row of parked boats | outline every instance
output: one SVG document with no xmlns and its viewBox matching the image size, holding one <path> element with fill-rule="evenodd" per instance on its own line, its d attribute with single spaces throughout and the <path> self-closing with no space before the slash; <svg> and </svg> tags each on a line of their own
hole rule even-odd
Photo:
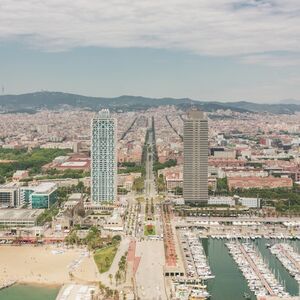
<svg viewBox="0 0 300 300">
<path fill-rule="evenodd" d="M 279 234 L 275 235 L 263 234 L 265 235 L 248 235 L 236 233 L 232 234 L 230 234 L 222 235 L 223 234 L 217 235 L 211 235 L 210 237 L 213 239 L 226 239 L 230 240 L 234 238 L 235 239 L 239 239 L 252 240 L 264 238 L 266 239 L 279 240 L 299 240 L 300 238 L 300 236 L 288 235 Z"/>
<path fill-rule="evenodd" d="M 257 296 L 265 296 L 267 295 L 283 297 L 289 296 L 282 285 L 278 282 L 274 275 L 267 266 L 264 262 L 260 254 L 254 247 L 253 243 L 250 242 L 242 243 L 238 241 L 231 241 L 226 243 L 230 253 L 242 272 L 248 283 L 249 289 Z"/>
<path fill-rule="evenodd" d="M 197 277 L 205 280 L 209 279 L 214 278 L 207 260 L 207 258 L 200 240 L 199 237 L 191 232 L 183 233 L 183 239 L 182 243 L 188 270 L 187 275 L 191 277 Z"/>
<path fill-rule="evenodd" d="M 273 255 L 275 255 L 282 264 L 288 271 L 298 282 L 300 285 L 300 257 L 299 253 L 294 250 L 292 246 L 286 243 L 278 243 L 270 247 L 270 250 Z"/>
<path fill-rule="evenodd" d="M 197 284 L 185 284 L 189 289 L 189 299 L 207 299 L 211 296 L 207 291 L 206 286 L 203 281 L 214 277 L 212 274 L 208 261 L 201 242 L 199 236 L 190 231 L 184 232 L 182 231 L 180 234 L 180 239 L 185 261 L 185 265 L 187 280 L 193 282 L 194 280 L 198 282 Z"/>
</svg>

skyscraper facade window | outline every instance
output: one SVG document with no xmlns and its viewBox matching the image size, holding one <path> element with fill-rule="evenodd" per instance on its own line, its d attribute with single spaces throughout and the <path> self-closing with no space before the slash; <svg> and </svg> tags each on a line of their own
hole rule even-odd
<svg viewBox="0 0 300 300">
<path fill-rule="evenodd" d="M 117 120 L 111 117 L 109 110 L 103 109 L 91 120 L 91 156 L 91 198 L 93 203 L 99 203 L 105 201 L 111 202 L 116 200 L 117 194 L 117 127 Z"/>
</svg>

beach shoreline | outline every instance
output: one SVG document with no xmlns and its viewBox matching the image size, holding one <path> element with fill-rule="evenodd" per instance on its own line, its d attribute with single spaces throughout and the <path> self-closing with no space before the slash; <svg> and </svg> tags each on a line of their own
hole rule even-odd
<svg viewBox="0 0 300 300">
<path fill-rule="evenodd" d="M 12 285 L 13 286 L 17 285 L 28 286 L 38 287 L 53 288 L 60 288 L 65 284 L 63 283 L 58 284 L 50 283 L 41 283 L 33 282 L 23 281 L 25 282 L 19 281 L 21 282 L 17 282 Z"/>
<path fill-rule="evenodd" d="M 10 246 L 0 247 L 0 267 L 2 271 L 0 275 L 0 285 L 14 281 L 15 284 L 30 285 L 49 287 L 61 287 L 64 283 L 88 282 L 86 283 L 99 281 L 99 272 L 91 254 L 84 248 L 73 248 L 69 249 L 64 247 L 58 247 L 54 245 L 41 246 L 37 247 L 28 245 L 24 246 Z"/>
</svg>

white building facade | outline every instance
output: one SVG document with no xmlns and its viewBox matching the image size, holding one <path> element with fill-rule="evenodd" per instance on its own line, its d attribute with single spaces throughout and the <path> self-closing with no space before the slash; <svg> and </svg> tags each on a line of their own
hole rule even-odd
<svg viewBox="0 0 300 300">
<path fill-rule="evenodd" d="M 115 201 L 117 197 L 117 120 L 111 117 L 109 110 L 103 109 L 91 120 L 91 156 L 91 199 L 93 203 L 110 202 Z"/>
</svg>

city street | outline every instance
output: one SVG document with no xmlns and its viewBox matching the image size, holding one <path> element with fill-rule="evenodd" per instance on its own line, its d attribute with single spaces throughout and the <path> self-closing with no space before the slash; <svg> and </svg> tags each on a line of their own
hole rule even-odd
<svg viewBox="0 0 300 300">
<path fill-rule="evenodd" d="M 153 172 L 153 149 L 154 145 L 153 138 L 153 132 L 149 131 L 148 139 L 147 144 L 147 150 L 145 167 L 146 171 L 145 180 L 145 197 L 148 198 L 154 197 L 156 195 L 155 180 Z"/>
</svg>

